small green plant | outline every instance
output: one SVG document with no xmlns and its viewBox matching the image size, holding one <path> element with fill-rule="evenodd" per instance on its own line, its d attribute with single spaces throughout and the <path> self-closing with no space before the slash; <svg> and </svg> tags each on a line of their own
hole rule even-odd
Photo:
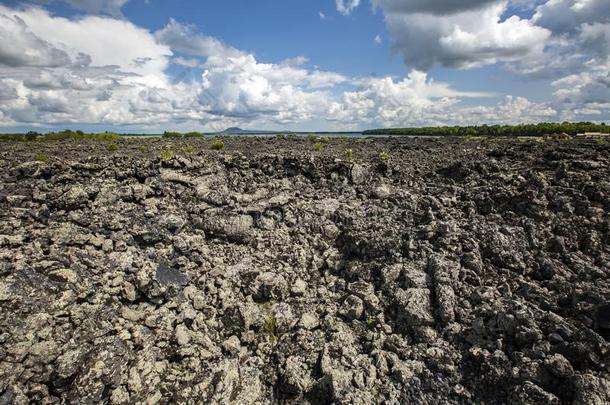
<svg viewBox="0 0 610 405">
<path fill-rule="evenodd" d="M 119 146 L 115 143 L 109 143 L 107 147 L 108 151 L 112 152 L 116 152 L 119 148 Z"/>
<path fill-rule="evenodd" d="M 264 323 L 262 327 L 262 332 L 269 336 L 270 339 L 274 342 L 278 341 L 277 330 L 277 321 L 273 312 L 272 311 L 272 306 L 271 302 L 265 302 L 262 306 L 265 313 L 265 318 Z"/>
<path fill-rule="evenodd" d="M 318 142 L 316 142 L 313 146 L 314 151 L 319 152 L 323 149 L 323 147 L 322 143 Z"/>
<path fill-rule="evenodd" d="M 384 162 L 385 162 L 389 161 L 390 157 L 389 153 L 385 151 L 383 151 L 379 153 L 379 159 Z"/>
<path fill-rule="evenodd" d="M 140 146 L 139 148 L 138 146 L 138 151 L 142 153 L 144 153 L 148 152 L 148 149 L 144 146 Z"/>
<path fill-rule="evenodd" d="M 224 145 L 225 146 L 221 139 L 217 138 L 213 139 L 210 146 L 212 150 L 220 150 L 224 149 Z"/>
<path fill-rule="evenodd" d="M 316 141 L 317 140 L 317 136 L 314 134 L 308 134 L 307 137 L 308 140 L 312 142 Z"/>
<path fill-rule="evenodd" d="M 35 157 L 36 161 L 44 163 L 48 163 L 50 159 L 48 155 L 42 154 L 40 154 Z"/>
<path fill-rule="evenodd" d="M 162 161 L 168 161 L 174 158 L 175 156 L 174 152 L 169 148 L 167 147 L 165 147 L 160 154 L 160 157 Z"/>
<path fill-rule="evenodd" d="M 353 157 L 353 150 L 350 148 L 346 148 L 344 152 L 346 159 L 351 160 Z"/>
<path fill-rule="evenodd" d="M 276 137 L 276 139 L 284 140 L 287 139 L 285 134 L 277 134 Z"/>
<path fill-rule="evenodd" d="M 596 139 L 596 143 L 599 145 L 607 145 L 608 143 L 609 142 L 607 137 L 600 137 Z"/>
<path fill-rule="evenodd" d="M 190 146 L 183 146 L 178 149 L 178 152 L 184 154 L 189 154 L 194 153 L 195 150 L 194 147 Z"/>
</svg>

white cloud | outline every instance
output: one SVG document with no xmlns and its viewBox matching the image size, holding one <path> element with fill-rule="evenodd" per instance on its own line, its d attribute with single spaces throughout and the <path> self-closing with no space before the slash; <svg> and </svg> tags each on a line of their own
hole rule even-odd
<svg viewBox="0 0 610 405">
<path fill-rule="evenodd" d="M 544 57 L 545 44 L 551 34 L 548 30 L 535 26 L 528 20 L 515 16 L 502 20 L 502 16 L 506 10 L 507 2 L 479 2 L 482 8 L 461 10 L 448 14 L 441 14 L 430 12 L 411 13 L 402 9 L 406 7 L 396 0 L 377 1 L 384 12 L 386 22 L 393 39 L 395 49 L 402 53 L 407 65 L 426 70 L 437 64 L 448 67 L 459 68 L 469 68 L 502 62 L 534 63 Z M 478 2 L 470 2 L 473 7 Z M 407 1 L 406 5 L 414 5 Z"/>
<path fill-rule="evenodd" d="M 24 10 L 12 10 L 0 5 L 0 14 L 5 18 L 12 15 L 22 21 L 30 32 L 50 43 L 56 48 L 67 54 L 72 60 L 76 60 L 84 55 L 89 59 L 91 65 L 100 66 L 118 66 L 122 71 L 143 75 L 155 75 L 164 70 L 168 64 L 168 58 L 172 53 L 169 47 L 158 43 L 149 32 L 127 21 L 107 17 L 89 16 L 73 19 L 51 16 L 45 9 L 31 8 Z M 39 48 L 39 44 L 33 43 L 26 48 L 28 52 L 36 52 Z"/>
<path fill-rule="evenodd" d="M 319 18 L 322 20 L 326 20 L 327 17 L 326 17 L 325 13 L 324 13 L 321 11 L 319 11 Z"/>
<path fill-rule="evenodd" d="M 0 37 L 2 37 L 2 41 L 0 41 L 0 64 L 14 67 L 23 66 L 52 67 L 63 66 L 70 63 L 70 59 L 66 53 L 62 50 L 58 49 L 48 42 L 42 39 L 30 30 L 28 26 L 19 16 L 8 13 L 4 13 L 0 15 Z"/>
<path fill-rule="evenodd" d="M 584 71 L 563 77 L 553 82 L 554 94 L 558 104 L 562 108 L 561 115 L 566 119 L 573 119 L 578 113 L 582 114 L 586 112 L 590 115 L 605 115 L 605 119 L 610 118 L 610 60 L 603 61 L 592 59 L 585 64 Z"/>
<path fill-rule="evenodd" d="M 579 31 L 581 24 L 588 23 L 610 23 L 610 6 L 607 0 L 550 0 L 537 7 L 536 12 L 532 19 L 535 24 L 549 29 L 554 33 L 561 34 Z"/>
<path fill-rule="evenodd" d="M 383 38 L 379 35 L 377 35 L 374 39 L 375 43 L 380 44 L 384 43 L 383 42 Z"/>
<path fill-rule="evenodd" d="M 494 104 L 492 94 L 456 90 L 447 83 L 434 81 L 423 71 L 413 70 L 404 78 L 350 78 L 338 73 L 312 68 L 306 57 L 298 56 L 276 63 L 263 63 L 250 53 L 225 44 L 216 38 L 199 33 L 192 27 L 173 20 L 154 34 L 122 19 L 87 15 L 70 19 L 54 16 L 39 8 L 13 9 L 0 5 L 1 28 L 23 49 L 19 59 L 0 46 L 0 126 L 89 124 L 128 125 L 159 131 L 163 128 L 217 130 L 229 126 L 270 128 L 299 127 L 311 122 L 322 128 L 347 129 L 381 126 L 397 126 L 515 122 L 549 120 L 566 111 L 606 113 L 604 85 L 610 65 L 597 63 L 589 65 L 586 76 L 568 77 L 553 84 L 558 103 L 535 103 L 521 97 L 508 97 Z M 516 59 L 524 53 L 532 58 L 537 51 L 524 52 L 518 44 L 533 40 L 524 36 L 531 27 L 523 20 L 495 20 L 499 10 L 487 7 L 488 19 L 477 24 L 461 21 L 473 11 L 464 11 L 453 15 L 417 14 L 436 22 L 448 19 L 445 26 L 431 33 L 446 57 L 452 56 L 461 67 Z M 167 71 L 172 64 L 196 73 L 187 80 L 176 80 Z M 600 33 L 593 23 L 589 33 L 593 38 Z"/>
<path fill-rule="evenodd" d="M 336 0 L 336 7 L 337 11 L 343 15 L 347 16 L 348 15 L 359 6 L 360 2 L 360 0 Z"/>
</svg>

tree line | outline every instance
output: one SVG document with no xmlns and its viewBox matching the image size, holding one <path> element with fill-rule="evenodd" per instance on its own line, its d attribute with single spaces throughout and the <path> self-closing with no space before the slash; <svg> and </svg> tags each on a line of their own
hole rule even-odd
<svg viewBox="0 0 610 405">
<path fill-rule="evenodd" d="M 530 136 L 540 136 L 558 134 L 567 134 L 573 136 L 579 133 L 590 132 L 598 132 L 610 134 L 610 127 L 603 123 L 599 124 L 588 122 L 579 122 L 575 123 L 567 122 L 561 123 L 550 123 L 507 125 L 454 126 L 422 127 L 378 129 L 364 131 L 363 134 L 368 135 L 399 135 L 422 136 L 505 136 L 509 137 Z"/>
</svg>

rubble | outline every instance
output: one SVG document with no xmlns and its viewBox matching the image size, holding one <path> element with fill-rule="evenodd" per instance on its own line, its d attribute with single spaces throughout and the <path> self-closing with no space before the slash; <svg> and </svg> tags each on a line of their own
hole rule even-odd
<svg viewBox="0 0 610 405">
<path fill-rule="evenodd" d="M 529 142 L 405 138 L 329 140 L 322 151 L 314 151 L 308 139 L 226 138 L 224 151 L 211 151 L 207 140 L 122 139 L 112 154 L 101 141 L 77 140 L 28 143 L 0 141 L 0 403 L 287 403 L 605 404 L 610 402 L 610 146 L 584 140 Z M 177 151 L 169 160 L 158 156 L 166 148 Z M 34 161 L 41 153 L 50 157 L 47 163 Z M 353 151 L 348 162 L 343 158 L 346 147 Z M 179 153 L 184 145 L 196 153 Z"/>
</svg>

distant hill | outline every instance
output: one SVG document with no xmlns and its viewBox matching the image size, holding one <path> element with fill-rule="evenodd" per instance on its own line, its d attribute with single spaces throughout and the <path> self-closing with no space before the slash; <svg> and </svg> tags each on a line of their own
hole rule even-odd
<svg viewBox="0 0 610 405">
<path fill-rule="evenodd" d="M 246 130 L 236 127 L 230 127 L 232 128 L 228 128 L 221 132 L 223 134 L 233 134 L 231 135 L 240 134 L 270 134 L 279 133 L 278 131 L 258 130 Z"/>
</svg>

